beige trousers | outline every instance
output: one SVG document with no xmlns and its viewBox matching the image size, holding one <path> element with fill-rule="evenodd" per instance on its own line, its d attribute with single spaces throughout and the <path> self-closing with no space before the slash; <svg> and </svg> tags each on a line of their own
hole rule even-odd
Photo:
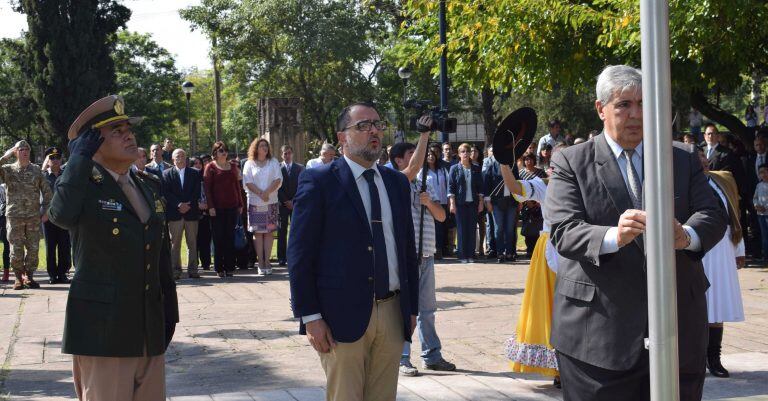
<svg viewBox="0 0 768 401">
<path fill-rule="evenodd" d="M 101 357 L 73 355 L 73 371 L 75 390 L 80 401 L 165 401 L 165 366 L 164 355 L 148 357 Z"/>
<path fill-rule="evenodd" d="M 181 261 L 181 254 L 182 232 L 186 240 L 188 261 L 188 274 L 196 274 L 198 270 L 197 240 L 198 220 L 185 220 L 183 218 L 177 221 L 169 221 L 168 224 L 171 243 L 171 259 L 174 272 L 180 274 L 182 270 Z"/>
<path fill-rule="evenodd" d="M 380 303 L 374 302 L 368 329 L 358 341 L 351 343 L 338 342 L 336 348 L 325 354 L 320 354 L 321 362 L 327 378 L 327 401 L 394 401 L 396 397 L 399 363 L 402 351 L 403 337 L 403 323 L 399 295 L 388 300 Z"/>
</svg>

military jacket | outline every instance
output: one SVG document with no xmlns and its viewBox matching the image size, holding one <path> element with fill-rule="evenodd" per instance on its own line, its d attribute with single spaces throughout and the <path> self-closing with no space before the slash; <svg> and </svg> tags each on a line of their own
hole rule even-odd
<svg viewBox="0 0 768 401">
<path fill-rule="evenodd" d="M 0 166 L 0 183 L 6 183 L 6 216 L 12 218 L 22 218 L 40 216 L 43 210 L 47 208 L 52 196 L 51 188 L 45 179 L 39 166 L 31 163 L 22 168 L 17 161 L 16 163 L 7 164 Z"/>
<path fill-rule="evenodd" d="M 166 222 L 164 218 L 165 205 L 150 176 L 131 172 L 130 176 L 150 208 L 150 215 L 146 223 L 141 222 L 121 189 L 108 171 L 90 159 L 76 155 L 71 157 L 57 184 L 48 213 L 50 222 L 69 230 L 72 239 L 75 273 L 70 289 L 66 310 L 62 349 L 64 353 L 94 356 L 123 357 L 156 356 L 165 352 L 165 324 L 179 321 L 175 284 L 172 277 Z"/>
</svg>

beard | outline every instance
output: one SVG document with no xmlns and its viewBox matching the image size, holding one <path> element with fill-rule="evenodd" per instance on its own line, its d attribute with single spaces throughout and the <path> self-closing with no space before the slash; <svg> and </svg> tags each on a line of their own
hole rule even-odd
<svg viewBox="0 0 768 401">
<path fill-rule="evenodd" d="M 382 153 L 383 148 L 379 148 L 378 150 L 370 149 L 364 145 L 360 147 L 353 145 L 348 143 L 345 151 L 349 152 L 349 154 L 359 157 L 369 162 L 373 162 L 378 161 Z"/>
</svg>

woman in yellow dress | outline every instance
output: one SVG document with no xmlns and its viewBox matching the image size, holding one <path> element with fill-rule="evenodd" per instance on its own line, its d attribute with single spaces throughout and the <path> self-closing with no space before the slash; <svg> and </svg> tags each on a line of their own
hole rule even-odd
<svg viewBox="0 0 768 401">
<path fill-rule="evenodd" d="M 549 225 L 545 218 L 543 229 L 534 249 L 526 281 L 522 304 L 515 334 L 505 342 L 505 353 L 510 362 L 511 371 L 522 373 L 536 373 L 553 377 L 555 386 L 560 387 L 558 368 L 555 351 L 550 344 L 551 320 L 557 262 L 557 253 L 549 240 Z M 504 165 L 501 169 L 505 184 L 518 202 L 533 200 L 543 204 L 546 197 L 547 183 L 539 177 L 529 180 L 516 180 L 509 166 Z"/>
</svg>

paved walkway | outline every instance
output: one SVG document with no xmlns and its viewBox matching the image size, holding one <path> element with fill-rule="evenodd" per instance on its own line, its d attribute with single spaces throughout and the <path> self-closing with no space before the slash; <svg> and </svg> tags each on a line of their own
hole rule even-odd
<svg viewBox="0 0 768 401">
<path fill-rule="evenodd" d="M 251 270 L 232 279 L 221 280 L 208 273 L 199 281 L 182 280 L 179 285 L 181 320 L 174 341 L 166 355 L 168 395 L 171 401 L 324 400 L 324 376 L 317 356 L 297 330 L 297 323 L 291 317 L 286 269 L 276 269 L 277 274 L 266 278 L 256 276 Z M 503 355 L 503 342 L 513 332 L 521 300 L 527 265 L 485 264 L 461 265 L 444 263 L 437 266 L 438 300 L 438 331 L 443 342 L 445 356 L 460 368 L 458 372 L 429 374 L 400 380 L 398 400 L 561 400 L 561 394 L 543 377 L 509 374 Z M 69 356 L 61 354 L 60 350 L 67 286 L 44 286 L 39 290 L 12 291 L 8 284 L 0 289 L 0 399 L 25 400 L 70 400 L 74 398 Z M 732 373 L 732 379 L 706 378 L 705 400 L 768 400 L 768 269 L 749 268 L 739 272 L 747 317 L 747 322 L 727 325 L 724 340 L 724 364 Z"/>
</svg>

